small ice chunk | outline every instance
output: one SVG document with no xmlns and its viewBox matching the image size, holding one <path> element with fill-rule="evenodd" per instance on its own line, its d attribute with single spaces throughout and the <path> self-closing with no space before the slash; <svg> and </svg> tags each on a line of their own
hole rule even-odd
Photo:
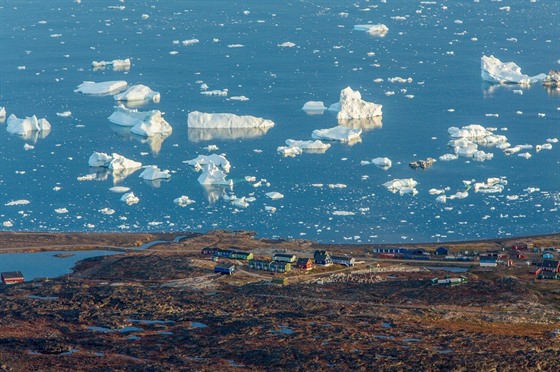
<svg viewBox="0 0 560 372">
<path fill-rule="evenodd" d="M 211 163 L 218 167 L 226 173 L 230 172 L 231 165 L 229 161 L 223 155 L 215 154 L 209 155 L 200 155 L 193 159 L 187 161 L 183 161 L 183 163 L 187 164 L 195 168 L 195 170 L 202 170 L 206 166 L 207 166 Z"/>
<path fill-rule="evenodd" d="M 169 174 L 169 170 L 161 170 L 155 165 L 150 165 L 145 167 L 143 171 L 139 176 L 139 177 L 150 181 L 160 179 L 166 179 L 171 178 L 171 175 Z"/>
<path fill-rule="evenodd" d="M 232 186 L 234 181 L 225 179 L 226 173 L 217 166 L 211 161 L 202 169 L 202 174 L 198 177 L 198 182 L 203 185 L 221 185 Z"/>
<path fill-rule="evenodd" d="M 448 198 L 444 195 L 439 195 L 435 200 L 440 203 L 446 203 L 447 199 Z"/>
<path fill-rule="evenodd" d="M 69 212 L 67 208 L 57 208 L 56 210 L 55 208 L 55 212 L 59 214 L 65 214 Z"/>
<path fill-rule="evenodd" d="M 392 166 L 392 162 L 389 158 L 385 157 L 379 157 L 378 158 L 374 158 L 371 162 L 375 165 L 382 168 L 387 169 L 391 167 Z"/>
<path fill-rule="evenodd" d="M 114 186 L 108 189 L 111 190 L 109 191 L 116 193 L 125 193 L 129 191 L 130 189 L 129 187 L 121 186 Z"/>
<path fill-rule="evenodd" d="M 200 42 L 198 39 L 194 38 L 192 39 L 184 40 L 181 42 L 183 46 L 188 46 L 196 44 Z"/>
<path fill-rule="evenodd" d="M 32 145 L 26 143 L 25 145 L 24 143 L 24 150 L 29 151 L 27 150 L 32 150 L 36 147 Z"/>
<path fill-rule="evenodd" d="M 211 151 L 215 151 L 219 150 L 219 147 L 216 145 L 209 145 L 205 147 L 204 148 L 204 149 L 210 152 Z"/>
<path fill-rule="evenodd" d="M 275 213 L 277 209 L 276 207 L 270 206 L 264 206 L 265 211 L 269 212 L 270 213 Z"/>
<path fill-rule="evenodd" d="M 221 90 L 214 90 L 208 91 L 208 90 L 200 92 L 200 94 L 207 96 L 227 96 L 228 94 L 228 89 L 225 89 Z"/>
<path fill-rule="evenodd" d="M 389 191 L 393 193 L 397 193 L 397 191 L 400 195 L 409 194 L 416 195 L 417 191 L 415 187 L 417 186 L 417 181 L 411 178 L 406 179 L 394 179 L 383 184 Z"/>
<path fill-rule="evenodd" d="M 275 200 L 280 199 L 284 197 L 284 195 L 278 192 L 269 192 L 265 194 L 265 195 L 271 199 Z"/>
<path fill-rule="evenodd" d="M 179 206 L 181 207 L 185 207 L 193 203 L 195 203 L 195 201 L 191 199 L 187 196 L 184 195 L 174 199 L 174 203 Z"/>
<path fill-rule="evenodd" d="M 57 111 L 56 115 L 60 117 L 69 117 L 73 114 L 69 111 L 63 111 L 65 112 L 63 112 L 58 113 Z"/>
<path fill-rule="evenodd" d="M 429 190 L 429 194 L 432 195 L 440 195 L 445 193 L 445 190 L 443 189 L 437 189 L 433 188 Z"/>
<path fill-rule="evenodd" d="M 454 154 L 443 154 L 445 155 L 441 155 L 439 158 L 440 161 L 448 161 L 457 160 L 458 158 L 458 156 Z"/>
<path fill-rule="evenodd" d="M 123 91 L 128 85 L 126 81 L 109 81 L 96 83 L 91 81 L 85 81 L 76 88 L 73 92 L 80 93 L 90 95 L 101 95 L 114 94 Z"/>
<path fill-rule="evenodd" d="M 160 102 L 160 93 L 152 90 L 148 87 L 142 84 L 138 84 L 130 87 L 125 91 L 121 93 L 115 95 L 114 98 L 117 101 L 125 101 L 129 102 L 134 101 L 147 101 Z"/>
<path fill-rule="evenodd" d="M 551 143 L 558 143 L 559 139 L 558 141 L 558 138 L 548 138 L 546 141 L 546 142 Z"/>
<path fill-rule="evenodd" d="M 114 71 L 120 71 L 129 70 L 131 66 L 131 60 L 129 58 L 122 60 L 123 59 L 118 59 L 110 61 L 98 61 L 100 62 L 94 61 L 92 63 L 92 67 L 94 70 L 103 69 L 107 67 L 108 66 L 112 66 Z"/>
<path fill-rule="evenodd" d="M 303 153 L 302 149 L 296 146 L 280 146 L 277 148 L 277 152 L 281 154 L 285 157 L 294 157 Z"/>
<path fill-rule="evenodd" d="M 243 95 L 241 96 L 232 96 L 228 99 L 230 100 L 237 101 L 248 101 L 249 99 L 249 98 Z"/>
<path fill-rule="evenodd" d="M 2 119 L 6 118 L 6 111 L 5 107 L 0 107 L 0 119 Z"/>
<path fill-rule="evenodd" d="M 493 157 L 493 153 L 487 153 L 481 150 L 477 150 L 473 155 L 473 160 L 480 162 L 486 161 L 487 160 L 491 160 Z"/>
<path fill-rule="evenodd" d="M 284 42 L 280 44 L 277 45 L 280 47 L 287 48 L 291 48 L 296 46 L 296 44 L 292 42 L 286 41 L 288 42 Z"/>
<path fill-rule="evenodd" d="M 354 26 L 354 30 L 360 31 L 364 31 L 368 33 L 373 36 L 384 37 L 390 29 L 385 25 L 383 24 L 359 24 L 361 25 L 356 25 Z"/>
<path fill-rule="evenodd" d="M 17 206 L 30 204 L 30 201 L 25 199 L 21 199 L 19 200 L 14 200 L 9 202 L 4 205 L 6 206 Z"/>
<path fill-rule="evenodd" d="M 530 153 L 526 152 L 518 154 L 519 157 L 524 157 L 522 158 L 528 159 L 532 157 L 532 155 Z"/>
<path fill-rule="evenodd" d="M 330 148 L 332 144 L 324 143 L 319 140 L 312 141 L 310 140 L 299 140 L 288 139 L 285 144 L 290 147 L 299 147 L 302 151 L 311 152 L 324 152 Z"/>
<path fill-rule="evenodd" d="M 107 208 L 103 208 L 98 211 L 101 213 L 107 215 L 111 215 L 115 213 L 115 210 L 113 209 Z"/>
<path fill-rule="evenodd" d="M 124 202 L 129 205 L 131 205 L 135 204 L 139 202 L 139 198 L 135 196 L 133 192 L 124 193 L 120 200 Z"/>
</svg>

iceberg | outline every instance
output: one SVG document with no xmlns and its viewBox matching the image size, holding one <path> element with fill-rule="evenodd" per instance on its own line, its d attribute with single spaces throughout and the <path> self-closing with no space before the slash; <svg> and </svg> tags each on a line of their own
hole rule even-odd
<svg viewBox="0 0 560 372">
<path fill-rule="evenodd" d="M 209 162 L 203 169 L 201 174 L 198 179 L 198 182 L 203 185 L 216 185 L 233 186 L 233 180 L 225 180 L 226 174 L 224 171 L 220 170 L 218 166 L 216 166 L 213 162 Z"/>
<path fill-rule="evenodd" d="M 482 145 L 495 145 L 501 143 L 507 142 L 507 137 L 502 135 L 497 135 L 488 130 L 480 125 L 476 124 L 470 124 L 472 125 L 463 126 L 462 128 L 452 127 L 448 128 L 448 133 L 451 138 L 465 138 Z"/>
<path fill-rule="evenodd" d="M 229 172 L 231 165 L 229 161 L 222 155 L 214 154 L 209 155 L 200 155 L 193 159 L 187 161 L 183 161 L 183 163 L 187 164 L 193 167 L 198 171 L 203 169 L 203 168 L 211 163 L 217 166 L 226 173 L 230 173 Z"/>
<path fill-rule="evenodd" d="M 363 24 L 359 25 L 354 25 L 354 30 L 360 31 L 364 31 L 368 33 L 373 36 L 375 36 L 384 37 L 387 33 L 389 30 L 387 26 L 383 24 Z"/>
<path fill-rule="evenodd" d="M 137 162 L 124 157 L 124 156 L 114 153 L 112 155 L 112 159 L 108 165 L 109 170 L 110 168 L 114 172 L 118 172 L 128 170 L 135 170 L 143 165 L 139 162 Z"/>
<path fill-rule="evenodd" d="M 131 205 L 135 204 L 139 202 L 139 198 L 135 196 L 133 192 L 129 192 L 125 194 L 124 193 L 120 200 L 124 202 L 129 205 Z"/>
<path fill-rule="evenodd" d="M 185 207 L 193 203 L 195 203 L 195 201 L 191 199 L 187 196 L 184 195 L 174 199 L 174 203 L 179 206 L 181 207 Z"/>
<path fill-rule="evenodd" d="M 337 119 L 342 120 L 368 118 L 382 116 L 382 105 L 364 101 L 361 96 L 360 92 L 352 90 L 350 87 L 347 87 L 340 92 L 340 101 L 328 107 L 330 111 L 338 111 Z"/>
<path fill-rule="evenodd" d="M 108 167 L 111 162 L 113 158 L 113 157 L 105 153 L 95 152 L 90 156 L 88 163 L 90 167 Z"/>
<path fill-rule="evenodd" d="M 43 132 L 47 134 L 51 131 L 51 126 L 49 122 L 44 118 L 39 119 L 34 115 L 31 117 L 27 117 L 24 119 L 19 119 L 12 113 L 7 120 L 7 128 L 6 128 L 9 133 L 25 137 L 27 138 L 35 132 Z"/>
<path fill-rule="evenodd" d="M 85 81 L 76 88 L 73 92 L 80 93 L 90 95 L 103 95 L 114 94 L 120 92 L 125 89 L 128 85 L 126 81 L 114 81 L 100 82 L 98 83 L 90 81 Z"/>
<path fill-rule="evenodd" d="M 548 74 L 543 80 L 543 85 L 547 87 L 559 87 L 560 85 L 560 71 L 556 70 L 550 70 Z"/>
<path fill-rule="evenodd" d="M 265 194 L 268 198 L 275 200 L 280 199 L 284 197 L 284 195 L 278 192 L 269 192 Z"/>
<path fill-rule="evenodd" d="M 149 137 L 160 134 L 167 136 L 171 134 L 172 128 L 170 124 L 163 119 L 161 111 L 157 110 L 153 110 L 144 112 L 133 109 L 129 109 L 122 105 L 115 106 L 115 110 L 108 118 L 108 120 L 117 125 L 132 127 L 130 132 L 145 137 Z"/>
<path fill-rule="evenodd" d="M 3 122 L 6 117 L 6 111 L 5 107 L 0 107 L 0 122 Z"/>
<path fill-rule="evenodd" d="M 473 154 L 473 160 L 480 162 L 482 162 L 486 160 L 490 160 L 493 159 L 493 153 L 487 153 L 481 150 L 479 150 L 474 153 Z"/>
<path fill-rule="evenodd" d="M 302 110 L 307 111 L 313 112 L 313 113 L 317 112 L 321 112 L 327 109 L 322 101 L 308 101 L 303 105 Z"/>
<path fill-rule="evenodd" d="M 285 142 L 288 147 L 295 147 L 299 148 L 303 151 L 308 152 L 319 153 L 323 153 L 331 147 L 331 144 L 325 143 L 319 140 L 312 141 L 310 140 L 297 140 L 289 139 Z"/>
<path fill-rule="evenodd" d="M 115 95 L 114 98 L 117 101 L 147 101 L 160 102 L 160 93 L 152 90 L 148 87 L 141 84 L 130 86 L 126 91 Z"/>
<path fill-rule="evenodd" d="M 302 150 L 302 149 L 296 146 L 281 146 L 277 148 L 277 152 L 281 154 L 285 157 L 294 157 L 297 155 L 301 155 L 303 151 Z"/>
<path fill-rule="evenodd" d="M 352 143 L 361 140 L 360 136 L 363 130 L 359 129 L 353 129 L 347 128 L 343 126 L 336 126 L 336 127 L 325 129 L 317 129 L 312 132 L 312 138 L 321 140 L 336 141 Z"/>
<path fill-rule="evenodd" d="M 401 196 L 407 194 L 415 195 L 419 192 L 416 189 L 417 181 L 411 178 L 406 179 L 394 179 L 383 184 L 383 186 L 387 188 L 390 192 L 394 193 L 398 192 Z"/>
<path fill-rule="evenodd" d="M 535 82 L 544 80 L 547 75 L 542 73 L 532 77 L 521 73 L 521 68 L 513 62 L 502 62 L 497 58 L 492 55 L 481 57 L 481 75 L 482 79 L 491 83 L 506 84 L 515 84 L 528 85 Z"/>
<path fill-rule="evenodd" d="M 153 165 L 150 165 L 145 167 L 143 171 L 139 176 L 139 177 L 149 181 L 157 180 L 162 179 L 166 179 L 171 178 L 171 175 L 169 174 L 169 170 L 160 170 L 157 166 Z"/>
<path fill-rule="evenodd" d="M 90 157 L 88 162 L 90 167 L 100 167 L 112 170 L 113 177 L 115 182 L 119 182 L 133 173 L 141 167 L 142 163 L 128 159 L 121 155 L 114 153 L 111 155 L 104 153 L 94 152 Z M 96 180 L 98 175 L 94 175 Z M 107 176 L 99 176 L 103 178 Z"/>
<path fill-rule="evenodd" d="M 378 158 L 374 158 L 371 162 L 375 165 L 381 168 L 386 169 L 390 168 L 392 166 L 392 162 L 389 158 L 385 157 L 379 157 Z"/>
<path fill-rule="evenodd" d="M 269 128 L 274 126 L 274 122 L 265 119 L 247 115 L 243 116 L 227 113 L 204 113 L 196 111 L 188 113 L 188 127 L 191 128 Z"/>
<path fill-rule="evenodd" d="M 112 66 L 114 71 L 122 71 L 129 70 L 131 66 L 131 60 L 129 58 L 122 60 L 118 59 L 111 61 L 98 61 L 100 62 L 94 61 L 92 63 L 92 68 L 95 70 L 103 69 L 107 67 L 108 66 Z"/>
</svg>

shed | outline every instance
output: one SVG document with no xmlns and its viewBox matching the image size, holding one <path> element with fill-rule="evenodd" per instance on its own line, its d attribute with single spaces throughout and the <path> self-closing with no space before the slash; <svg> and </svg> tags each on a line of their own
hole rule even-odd
<svg viewBox="0 0 560 372">
<path fill-rule="evenodd" d="M 332 262 L 335 264 L 339 264 L 347 266 L 354 266 L 355 264 L 355 259 L 351 257 L 343 256 L 331 256 Z"/>
<path fill-rule="evenodd" d="M 293 254 L 286 254 L 278 253 L 273 255 L 273 261 L 286 262 L 292 263 L 296 262 L 296 256 Z"/>
<path fill-rule="evenodd" d="M 284 285 L 288 284 L 288 278 L 272 278 L 271 283 L 272 284 L 280 285 Z"/>
<path fill-rule="evenodd" d="M 6 284 L 12 284 L 24 282 L 24 278 L 23 274 L 19 271 L 14 271 L 16 272 L 2 272 L 0 275 L 2 281 Z"/>
<path fill-rule="evenodd" d="M 312 269 L 313 265 L 313 260 L 309 258 L 299 258 L 297 261 L 296 265 L 298 268 L 307 270 Z"/>
<path fill-rule="evenodd" d="M 215 267 L 214 270 L 215 273 L 219 273 L 224 274 L 231 275 L 233 274 L 235 270 L 235 266 L 231 264 L 220 264 Z"/>
<path fill-rule="evenodd" d="M 496 267 L 497 265 L 497 257 L 489 256 L 481 256 L 480 259 L 480 266 L 483 267 Z"/>
<path fill-rule="evenodd" d="M 448 256 L 450 253 L 450 249 L 447 247 L 446 247 L 440 246 L 442 247 L 438 247 L 435 251 L 435 255 L 439 255 Z"/>
</svg>

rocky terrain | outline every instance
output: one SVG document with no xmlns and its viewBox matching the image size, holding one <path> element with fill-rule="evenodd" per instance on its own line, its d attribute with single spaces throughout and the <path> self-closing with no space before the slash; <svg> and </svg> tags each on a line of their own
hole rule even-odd
<svg viewBox="0 0 560 372">
<path fill-rule="evenodd" d="M 310 256 L 320 246 L 311 242 L 258 239 L 246 232 L 213 232 L 205 235 L 193 234 L 177 243 L 156 245 L 144 250 L 128 250 L 121 254 L 84 260 L 76 266 L 73 275 L 0 287 L 0 370 L 24 371 L 35 370 L 194 370 L 198 371 L 233 370 L 325 370 L 442 371 L 557 371 L 560 364 L 560 283 L 556 281 L 536 281 L 526 265 L 483 270 L 474 264 L 464 275 L 468 282 L 455 287 L 432 285 L 431 278 L 458 275 L 438 270 L 428 270 L 416 263 L 376 261 L 367 254 L 367 246 L 328 246 L 330 250 L 353 254 L 361 263 L 352 269 L 334 265 L 305 273 L 296 268 L 286 275 L 249 270 L 245 263 L 232 261 L 240 270 L 233 276 L 213 274 L 214 261 L 199 253 L 204 246 L 235 247 L 254 252 L 256 256 L 269 256 L 275 252 L 289 251 L 301 256 Z M 123 236 L 75 236 L 69 240 L 46 235 L 42 246 L 108 246 L 137 247 L 151 239 L 171 239 L 175 236 Z M 25 247 L 42 248 L 37 239 L 20 245 L 15 237 L 2 242 L 2 249 Z M 482 249 L 509 245 L 508 241 L 471 243 Z M 269 280 L 275 277 L 288 277 L 288 285 L 272 285 Z M 539 241 L 557 247 L 560 239 L 555 235 Z"/>
</svg>

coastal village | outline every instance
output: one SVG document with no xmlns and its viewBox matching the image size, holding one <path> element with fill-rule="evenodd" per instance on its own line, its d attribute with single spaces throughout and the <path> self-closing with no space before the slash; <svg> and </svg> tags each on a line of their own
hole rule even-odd
<svg viewBox="0 0 560 372">
<path fill-rule="evenodd" d="M 29 254 L 52 251 L 57 261 L 72 260 L 76 250 L 113 249 L 113 254 L 79 260 L 70 272 L 54 278 L 38 278 L 21 266 L 9 267 L 2 261 L 0 292 L 0 359 L 4 370 L 30 369 L 134 369 L 147 363 L 157 370 L 181 369 L 202 370 L 285 370 L 337 368 L 343 370 L 451 370 L 458 365 L 470 370 L 542 370 L 552 370 L 560 354 L 559 235 L 552 236 L 439 244 L 419 244 L 403 246 L 318 244 L 307 240 L 258 239 L 253 232 L 216 230 L 205 234 L 78 234 L 69 240 L 60 234 L 3 234 L 0 244 L 2 252 Z"/>
</svg>

